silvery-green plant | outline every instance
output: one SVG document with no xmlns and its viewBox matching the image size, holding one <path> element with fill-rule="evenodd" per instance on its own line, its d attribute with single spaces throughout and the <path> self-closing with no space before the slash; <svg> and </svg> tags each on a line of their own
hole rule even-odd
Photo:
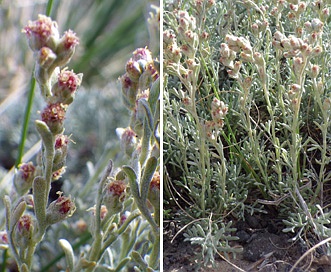
<svg viewBox="0 0 331 272">
<path fill-rule="evenodd" d="M 126 65 L 127 73 L 121 78 L 123 99 L 130 112 L 131 120 L 127 128 L 118 130 L 123 151 L 126 155 L 127 165 L 114 170 L 113 163 L 109 162 L 99 182 L 95 198 L 96 204 L 86 212 L 91 213 L 90 222 L 81 221 L 77 227 L 82 230 L 88 227 L 91 234 L 78 243 L 82 244 L 92 236 L 91 244 L 86 244 L 75 257 L 77 248 L 65 239 L 60 239 L 60 245 L 66 255 L 66 271 L 93 271 L 100 268 L 116 271 L 134 266 L 136 271 L 155 271 L 159 269 L 160 236 L 159 232 L 160 218 L 160 177 L 158 173 L 160 140 L 159 139 L 159 71 L 150 51 L 146 48 L 138 48 Z M 76 206 L 71 197 L 66 197 L 60 191 L 57 199 L 49 204 L 49 195 L 51 183 L 65 173 L 67 151 L 70 138 L 64 135 L 64 121 L 67 109 L 74 100 L 75 93 L 82 81 L 82 74 L 76 74 L 64 67 L 70 60 L 79 41 L 75 33 L 70 30 L 60 37 L 56 22 L 44 15 L 39 15 L 38 20 L 29 23 L 23 30 L 27 35 L 30 47 L 34 52 L 36 65 L 34 74 L 47 105 L 41 114 L 41 119 L 35 122 L 42 141 L 42 147 L 35 166 L 32 162 L 19 164 L 14 180 L 15 194 L 3 197 L 6 208 L 6 230 L 1 232 L 1 249 L 10 248 L 11 255 L 16 261 L 19 271 L 30 271 L 41 268 L 34 261 L 34 254 L 37 246 L 47 237 L 50 226 L 70 217 L 75 212 Z M 159 27 L 158 7 L 154 7 L 155 13 L 150 13 L 149 26 L 157 31 Z M 88 182 L 84 191 L 92 191 L 91 182 Z M 79 198 L 75 201 L 81 202 Z"/>
<path fill-rule="evenodd" d="M 330 120 L 329 116 L 330 106 L 330 65 L 329 42 L 330 34 L 330 1 L 207 1 L 187 1 L 165 1 L 164 10 L 165 30 L 163 34 L 166 78 L 164 130 L 165 159 L 169 190 L 168 197 L 179 199 L 189 207 L 184 214 L 194 218 L 208 218 L 212 215 L 212 221 L 227 220 L 223 215 L 231 215 L 243 219 L 246 212 L 268 211 L 268 205 L 274 205 L 281 216 L 289 219 L 284 221 L 284 232 L 294 231 L 294 238 L 306 243 L 301 231 L 310 231 L 315 235 L 317 243 L 327 237 L 329 219 L 325 187 L 330 179 L 329 167 L 330 159 Z M 323 253 L 328 254 L 330 247 L 326 242 Z M 221 117 L 218 123 L 216 117 Z"/>
</svg>

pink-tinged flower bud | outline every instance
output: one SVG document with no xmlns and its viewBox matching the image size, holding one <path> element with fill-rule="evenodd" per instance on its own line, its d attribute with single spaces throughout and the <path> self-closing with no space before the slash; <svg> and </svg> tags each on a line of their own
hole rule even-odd
<svg viewBox="0 0 331 272">
<path fill-rule="evenodd" d="M 100 219 L 103 220 L 106 216 L 108 212 L 107 207 L 105 205 L 101 205 L 100 212 Z"/>
<path fill-rule="evenodd" d="M 67 218 L 72 216 L 76 209 L 76 207 L 70 196 L 68 197 L 64 196 L 63 197 L 61 192 L 58 192 L 59 196 L 58 199 L 50 203 L 49 207 L 47 208 L 46 215 L 46 222 L 50 225 L 61 221 Z"/>
<path fill-rule="evenodd" d="M 0 231 L 0 244 L 9 244 L 8 236 L 6 231 Z"/>
<path fill-rule="evenodd" d="M 167 55 L 169 60 L 172 60 L 170 61 L 177 64 L 179 63 L 182 56 L 181 50 L 178 46 L 177 43 L 174 43 L 166 47 L 165 51 L 165 55 Z"/>
<path fill-rule="evenodd" d="M 58 27 L 56 22 L 49 17 L 43 15 L 39 15 L 38 20 L 34 21 L 29 21 L 27 26 L 22 30 L 26 35 L 28 39 L 30 48 L 34 51 L 38 51 L 43 47 L 48 47 L 55 52 L 57 45 L 59 37 Z"/>
<path fill-rule="evenodd" d="M 50 48 L 46 47 L 42 47 L 37 53 L 36 57 L 37 61 L 37 62 L 42 68 L 46 69 L 50 67 L 54 62 L 57 56 L 56 55 Z"/>
<path fill-rule="evenodd" d="M 133 53 L 133 61 L 143 61 L 143 63 L 149 63 L 153 62 L 153 60 L 151 51 L 147 49 L 147 47 L 143 48 L 140 48 L 136 49 Z M 143 66 L 145 66 L 144 64 Z"/>
<path fill-rule="evenodd" d="M 221 45 L 220 54 L 221 54 L 223 58 L 229 58 L 231 54 L 230 55 L 231 51 L 226 43 L 221 43 Z"/>
<path fill-rule="evenodd" d="M 260 67 L 264 67 L 265 66 L 265 62 L 264 58 L 262 54 L 258 52 L 255 52 L 254 55 L 253 54 L 255 64 Z"/>
<path fill-rule="evenodd" d="M 300 14 L 301 14 L 305 11 L 307 6 L 305 2 L 301 2 L 298 4 L 298 8 L 297 12 Z"/>
<path fill-rule="evenodd" d="M 176 43 L 176 36 L 173 32 L 172 30 L 165 30 L 163 33 L 163 43 L 167 44 L 171 44 Z"/>
<path fill-rule="evenodd" d="M 273 36 L 275 40 L 280 41 L 286 39 L 286 36 L 282 33 L 280 31 L 276 31 Z"/>
<path fill-rule="evenodd" d="M 150 78 L 151 81 L 150 84 L 153 82 L 155 82 L 159 77 L 158 71 L 157 70 L 154 64 L 150 63 L 151 64 L 148 64 L 145 71 L 143 75 L 145 75 Z"/>
<path fill-rule="evenodd" d="M 312 58 L 313 57 L 320 55 L 323 51 L 323 50 L 321 46 L 317 46 L 313 48 L 311 54 Z"/>
<path fill-rule="evenodd" d="M 216 3 L 216 1 L 214 0 L 207 0 L 206 7 L 208 9 L 215 5 Z"/>
<path fill-rule="evenodd" d="M 252 46 L 251 46 L 249 41 L 246 39 L 242 37 L 239 38 L 237 43 L 244 53 L 248 54 L 252 54 L 253 53 L 252 48 Z"/>
<path fill-rule="evenodd" d="M 225 40 L 227 43 L 229 48 L 234 51 L 237 52 L 241 51 L 240 50 L 240 47 L 238 43 L 239 42 L 239 38 L 233 35 L 227 34 L 225 38 Z"/>
<path fill-rule="evenodd" d="M 313 50 L 311 46 L 305 43 L 304 43 L 301 48 L 301 52 L 303 56 L 307 57 L 311 55 L 312 51 Z"/>
<path fill-rule="evenodd" d="M 65 69 L 61 70 L 61 71 L 58 76 L 58 82 L 54 84 L 53 88 L 52 89 L 53 96 L 55 101 L 51 101 L 54 103 L 61 103 L 65 105 L 68 105 L 72 103 L 74 99 L 75 93 L 80 85 L 82 81 L 82 74 L 76 74 L 72 71 L 70 71 L 65 68 Z"/>
<path fill-rule="evenodd" d="M 292 50 L 295 50 L 300 49 L 303 43 L 303 41 L 301 39 L 291 35 L 289 37 L 289 42 Z"/>
<path fill-rule="evenodd" d="M 125 199 L 126 195 L 126 191 L 127 185 L 124 180 L 111 180 L 106 186 L 104 190 L 103 204 L 107 207 L 107 209 L 111 214 L 115 214 L 121 212 L 123 208 L 123 203 Z"/>
<path fill-rule="evenodd" d="M 296 15 L 292 12 L 289 12 L 287 16 L 290 21 L 294 21 L 296 19 Z"/>
<path fill-rule="evenodd" d="M 127 74 L 133 82 L 138 82 L 140 77 L 143 72 L 143 69 L 145 69 L 145 67 L 141 67 L 137 61 L 133 61 L 131 58 L 126 64 L 126 70 Z"/>
<path fill-rule="evenodd" d="M 55 140 L 55 153 L 53 161 L 53 169 L 52 167 L 53 175 L 53 181 L 58 179 L 64 174 L 66 169 L 65 166 L 68 148 L 69 138 L 68 136 L 61 134 L 57 134 Z"/>
<path fill-rule="evenodd" d="M 19 219 L 15 229 L 15 243 L 16 241 L 18 247 L 22 248 L 26 248 L 30 242 L 32 238 L 34 230 L 35 222 L 35 220 L 32 215 L 28 214 L 25 214 Z"/>
<path fill-rule="evenodd" d="M 297 98 L 299 93 L 301 89 L 301 86 L 297 84 L 293 84 L 288 92 L 288 95 L 291 100 L 291 101 L 296 98 Z"/>
<path fill-rule="evenodd" d="M 300 26 L 298 26 L 295 30 L 295 32 L 298 37 L 302 37 L 303 33 L 303 28 Z"/>
<path fill-rule="evenodd" d="M 228 75 L 232 78 L 236 78 L 235 79 L 239 77 L 239 73 L 242 63 L 241 61 L 236 61 L 234 64 L 232 69 L 231 70 L 227 70 Z"/>
<path fill-rule="evenodd" d="M 312 65 L 310 69 L 310 74 L 312 78 L 317 78 L 318 74 L 319 74 L 320 68 L 318 65 Z"/>
<path fill-rule="evenodd" d="M 108 213 L 107 207 L 105 205 L 101 205 L 100 210 L 100 219 L 103 220 L 106 216 Z M 90 208 L 86 211 L 92 211 L 93 216 L 96 216 L 96 208 L 95 206 Z"/>
<path fill-rule="evenodd" d="M 193 48 L 189 45 L 187 44 L 185 44 L 181 46 L 180 49 L 183 54 L 189 58 L 194 58 L 195 54 L 195 52 Z"/>
<path fill-rule="evenodd" d="M 272 8 L 272 9 L 270 13 L 272 16 L 277 17 L 279 13 L 279 9 L 276 7 Z"/>
<path fill-rule="evenodd" d="M 198 44 L 199 40 L 198 34 L 190 30 L 189 30 L 184 33 L 184 37 L 183 37 L 186 42 L 193 48 L 196 48 Z"/>
<path fill-rule="evenodd" d="M 160 205 L 160 176 L 159 172 L 155 172 L 149 186 L 148 197 L 148 199 L 153 206 L 155 207 L 159 207 Z"/>
<path fill-rule="evenodd" d="M 75 233 L 79 235 L 82 234 L 87 231 L 88 227 L 88 226 L 85 220 L 81 218 L 73 224 L 73 228 L 72 228 L 75 232 Z"/>
<path fill-rule="evenodd" d="M 191 16 L 190 17 L 187 11 L 185 11 L 182 10 L 178 12 L 178 21 L 179 25 L 184 29 L 185 32 L 188 29 L 195 30 L 196 26 L 196 21 L 195 17 Z"/>
<path fill-rule="evenodd" d="M 211 112 L 213 120 L 216 123 L 220 120 L 224 118 L 226 115 L 228 111 L 228 107 L 227 106 L 224 102 L 219 100 L 220 99 L 214 98 L 211 104 Z"/>
<path fill-rule="evenodd" d="M 258 35 L 260 31 L 259 30 L 259 25 L 257 23 L 253 23 L 251 27 L 252 28 L 252 32 L 256 37 Z"/>
<path fill-rule="evenodd" d="M 244 53 L 246 52 L 241 52 L 240 55 L 241 60 L 244 62 L 254 62 L 253 56 L 249 54 Z"/>
<path fill-rule="evenodd" d="M 32 162 L 27 162 L 29 163 L 24 163 L 20 164 L 15 174 L 14 183 L 15 188 L 18 193 L 18 194 L 22 195 L 28 192 L 28 191 L 32 186 L 32 184 L 36 174 L 36 169 Z"/>
<path fill-rule="evenodd" d="M 56 104 L 51 104 L 47 105 L 47 106 L 41 114 L 42 120 L 42 121 L 46 123 L 50 130 L 53 134 L 58 134 L 62 133 L 64 120 L 65 119 L 66 107 L 61 103 L 54 103 Z"/>
<path fill-rule="evenodd" d="M 204 126 L 206 133 L 207 138 L 208 138 L 213 141 L 216 140 L 216 136 L 217 137 L 219 133 L 220 132 L 215 130 L 215 122 L 213 121 L 205 121 Z"/>
<path fill-rule="evenodd" d="M 290 4 L 289 7 L 292 11 L 296 12 L 298 9 L 298 5 Z"/>
<path fill-rule="evenodd" d="M 330 13 L 330 12 L 329 8 L 325 8 L 322 10 L 321 17 L 322 21 L 325 22 L 326 22 L 329 17 Z"/>
<path fill-rule="evenodd" d="M 129 109 L 132 110 L 135 108 L 136 98 L 137 100 L 138 88 L 138 83 L 132 81 L 127 73 L 120 78 L 122 86 L 122 95 L 125 106 Z"/>
<path fill-rule="evenodd" d="M 324 24 L 318 19 L 316 18 L 312 20 L 311 23 L 312 30 L 318 32 L 322 32 Z"/>
<path fill-rule="evenodd" d="M 129 211 L 125 211 L 121 216 L 120 219 L 119 226 L 122 226 L 127 219 L 130 215 L 131 213 Z"/>
<path fill-rule="evenodd" d="M 203 1 L 201 0 L 195 0 L 194 3 L 195 9 L 199 15 L 200 13 L 201 15 L 201 13 L 203 10 Z"/>
<path fill-rule="evenodd" d="M 71 30 L 67 30 L 69 31 L 65 31 L 63 37 L 61 38 L 61 42 L 66 50 L 73 49 L 79 44 L 79 39 L 76 34 Z"/>
<path fill-rule="evenodd" d="M 284 38 L 286 39 L 281 40 L 281 45 L 284 50 L 292 50 L 292 45 L 291 47 L 290 40 L 288 38 Z"/>
<path fill-rule="evenodd" d="M 294 73 L 298 79 L 298 77 L 300 77 L 302 72 L 304 68 L 305 63 L 304 62 L 302 58 L 300 57 L 295 57 L 293 60 L 293 69 Z"/>
<path fill-rule="evenodd" d="M 19 220 L 17 224 L 17 228 L 18 232 L 24 236 L 28 233 L 31 233 L 33 226 L 32 224 L 33 220 L 31 216 L 29 215 L 23 215 Z"/>
<path fill-rule="evenodd" d="M 192 101 L 190 97 L 186 95 L 186 96 L 182 98 L 182 102 L 184 106 L 185 105 L 187 107 L 191 106 L 192 105 Z"/>
<path fill-rule="evenodd" d="M 129 127 L 125 129 L 121 128 L 117 128 L 116 131 L 117 136 L 120 138 L 121 144 L 121 148 L 125 154 L 131 157 L 132 153 L 133 153 L 137 146 L 137 136 L 135 132 L 130 128 Z"/>
<path fill-rule="evenodd" d="M 304 23 L 304 26 L 307 32 L 311 32 L 312 31 L 312 27 L 311 22 L 308 22 L 308 21 Z"/>
<path fill-rule="evenodd" d="M 71 30 L 69 30 L 64 32 L 64 34 L 61 38 L 58 46 L 56 51 L 57 57 L 55 64 L 60 67 L 64 66 L 69 62 L 75 51 L 76 46 L 79 44 L 79 39 L 76 34 Z"/>
<path fill-rule="evenodd" d="M 201 40 L 204 40 L 205 41 L 209 39 L 210 35 L 208 32 L 204 31 L 203 31 L 200 36 Z"/>
</svg>

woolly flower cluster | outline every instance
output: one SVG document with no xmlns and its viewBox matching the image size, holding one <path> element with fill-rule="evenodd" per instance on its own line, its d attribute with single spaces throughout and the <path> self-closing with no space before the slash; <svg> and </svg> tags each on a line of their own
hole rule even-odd
<svg viewBox="0 0 331 272">
<path fill-rule="evenodd" d="M 220 132 L 224 125 L 224 119 L 227 114 L 228 110 L 228 106 L 222 101 L 216 98 L 215 97 L 212 101 L 211 106 L 211 110 L 212 120 L 210 121 L 205 121 L 205 126 L 207 137 L 212 140 L 214 140 L 219 136 Z"/>
<path fill-rule="evenodd" d="M 153 59 L 151 51 L 146 48 L 138 48 L 133 53 L 131 58 L 127 62 L 125 66 L 126 73 L 122 75 L 120 79 L 122 86 L 122 96 L 125 106 L 131 111 L 131 121 L 129 127 L 125 128 L 117 128 L 116 132 L 121 141 L 121 147 L 125 154 L 131 157 L 134 151 L 138 150 L 140 144 L 138 140 L 142 136 L 143 130 L 143 124 L 145 116 L 145 110 L 143 104 L 150 103 L 154 103 L 159 99 L 157 94 L 158 90 L 159 75 L 157 61 Z"/>
<path fill-rule="evenodd" d="M 64 66 L 69 62 L 75 51 L 76 46 L 79 44 L 79 40 L 75 33 L 71 30 L 65 31 L 61 38 L 59 33 L 57 23 L 49 17 L 40 14 L 37 21 L 29 21 L 28 25 L 22 30 L 26 35 L 30 48 L 34 51 L 36 62 L 35 77 L 40 87 L 43 97 L 48 105 L 41 114 L 43 120 L 54 134 L 58 134 L 62 132 L 63 128 L 63 123 L 67 106 L 73 102 L 75 94 L 82 81 L 82 74 L 76 74 L 66 68 L 59 69 Z"/>
</svg>

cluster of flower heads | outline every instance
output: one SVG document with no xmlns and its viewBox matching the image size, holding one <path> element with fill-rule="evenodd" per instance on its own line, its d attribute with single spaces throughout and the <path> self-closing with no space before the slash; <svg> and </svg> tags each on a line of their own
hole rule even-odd
<svg viewBox="0 0 331 272">
<path fill-rule="evenodd" d="M 310 22 L 307 22 L 304 24 L 306 32 L 306 36 L 305 39 L 292 35 L 287 36 L 279 31 L 276 31 L 273 36 L 273 46 L 278 49 L 284 52 L 284 57 L 302 57 L 300 58 L 307 57 L 313 57 L 319 55 L 322 51 L 321 45 L 316 44 L 321 37 L 323 32 L 323 23 L 318 19 L 314 19 Z"/>
<path fill-rule="evenodd" d="M 165 67 L 169 72 L 176 73 L 181 77 L 189 79 L 193 72 L 190 66 L 191 63 L 195 64 L 195 57 L 199 44 L 202 44 L 209 39 L 210 35 L 204 31 L 200 33 L 197 20 L 204 20 L 204 16 L 203 12 L 205 12 L 215 5 L 215 1 L 211 0 L 196 0 L 195 6 L 196 16 L 192 16 L 186 10 L 174 10 L 173 14 L 176 16 L 176 24 L 175 29 L 168 29 L 163 32 L 163 35 Z M 190 62 L 185 64 L 181 64 L 182 58 L 183 56 L 187 57 L 187 61 Z"/>
<path fill-rule="evenodd" d="M 126 73 L 120 77 L 122 88 L 122 95 L 125 106 L 131 111 L 131 119 L 129 127 L 125 128 L 117 128 L 116 131 L 121 141 L 121 147 L 125 154 L 131 157 L 132 153 L 140 148 L 138 138 L 141 138 L 142 132 L 142 126 L 145 116 L 145 112 L 141 105 L 141 101 L 148 101 L 153 90 L 153 85 L 159 78 L 159 73 L 157 69 L 156 63 L 153 58 L 150 50 L 146 48 L 138 48 L 133 53 L 132 57 L 127 62 L 125 67 Z"/>
<path fill-rule="evenodd" d="M 73 101 L 76 92 L 82 81 L 82 74 L 76 74 L 64 67 L 69 62 L 75 51 L 75 47 L 79 44 L 79 39 L 73 31 L 67 30 L 61 37 L 58 30 L 57 23 L 47 16 L 39 15 L 37 21 L 30 21 L 23 31 L 26 35 L 30 47 L 34 53 L 34 57 L 36 61 L 35 72 L 35 76 L 41 91 L 41 93 L 47 105 L 41 113 L 41 122 L 45 125 L 47 132 L 51 136 L 49 142 L 43 145 L 53 145 L 54 156 L 51 169 L 52 173 L 51 177 L 51 181 L 58 180 L 65 171 L 65 166 L 69 137 L 63 134 L 64 128 L 63 126 L 67 108 Z M 45 179 L 42 174 L 45 170 L 42 162 L 38 160 L 38 166 L 34 166 L 32 162 L 22 163 L 19 165 L 14 178 L 14 184 L 16 191 L 27 204 L 34 208 L 34 200 L 32 195 L 27 194 L 36 180 Z M 63 196 L 60 194 L 59 198 L 49 205 L 46 212 L 46 218 L 49 225 L 60 221 L 72 215 L 75 210 L 75 205 L 70 197 Z M 18 244 L 25 246 L 29 240 L 37 230 L 35 215 L 26 212 L 19 219 L 16 227 L 15 238 Z M 45 163 L 49 163 L 45 157 L 44 159 Z"/>
<path fill-rule="evenodd" d="M 243 37 L 238 37 L 234 35 L 227 34 L 225 38 L 226 43 L 221 43 L 220 55 L 221 53 L 220 61 L 225 67 L 229 68 L 227 71 L 229 76 L 236 79 L 240 77 L 240 69 L 242 65 L 242 62 L 247 62 L 254 63 L 256 66 L 260 77 L 262 82 L 266 80 L 266 70 L 265 72 L 266 67 L 264 58 L 262 54 L 258 52 L 254 52 L 253 48 L 250 43 L 250 41 Z M 238 52 L 241 60 L 236 60 L 237 56 Z"/>
<path fill-rule="evenodd" d="M 36 62 L 35 73 L 35 77 L 40 86 L 41 92 L 47 104 L 47 106 L 41 114 L 43 120 L 49 127 L 51 131 L 55 134 L 61 133 L 63 129 L 63 123 L 67 106 L 72 103 L 77 89 L 80 85 L 82 80 L 82 74 L 76 74 L 72 71 L 70 71 L 64 66 L 69 62 L 75 51 L 75 47 L 79 44 L 79 39 L 73 31 L 67 30 L 60 38 L 57 23 L 47 16 L 39 15 L 38 20 L 29 22 L 27 26 L 23 30 L 27 37 L 30 47 L 34 51 Z"/>
<path fill-rule="evenodd" d="M 76 92 L 82 81 L 82 74 L 77 74 L 65 67 L 73 55 L 76 47 L 79 43 L 79 39 L 72 30 L 65 31 L 63 35 L 60 36 L 57 23 L 49 17 L 40 14 L 37 21 L 29 21 L 28 25 L 22 30 L 26 35 L 30 47 L 33 51 L 36 59 L 35 76 L 38 83 L 43 97 L 46 101 L 47 105 L 41 113 L 41 119 L 47 126 L 55 138 L 55 154 L 53 166 L 53 180 L 59 179 L 65 171 L 65 160 L 67 153 L 68 136 L 63 135 L 65 117 L 68 106 L 73 102 Z"/>
<path fill-rule="evenodd" d="M 121 78 L 123 99 L 126 107 L 131 110 L 135 110 L 138 99 L 143 98 L 148 98 L 151 84 L 157 80 L 159 76 L 153 60 L 152 53 L 146 48 L 138 48 L 133 52 L 133 56 L 127 61 L 125 69 L 126 69 L 126 72 Z"/>
<path fill-rule="evenodd" d="M 211 112 L 212 120 L 208 121 L 205 121 L 205 124 L 206 134 L 209 139 L 214 140 L 218 137 L 224 125 L 224 119 L 227 114 L 228 110 L 228 106 L 222 101 L 216 98 L 215 97 L 212 101 L 211 106 Z"/>
</svg>

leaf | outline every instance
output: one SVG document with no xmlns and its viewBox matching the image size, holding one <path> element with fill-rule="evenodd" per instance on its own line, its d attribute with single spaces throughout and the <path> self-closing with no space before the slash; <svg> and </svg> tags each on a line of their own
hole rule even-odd
<svg viewBox="0 0 331 272">
<path fill-rule="evenodd" d="M 129 180 L 130 186 L 132 192 L 136 197 L 140 198 L 140 195 L 139 188 L 137 180 L 137 176 L 134 170 L 129 166 L 122 166 L 123 171 L 124 171 L 127 176 Z"/>
<path fill-rule="evenodd" d="M 12 213 L 10 221 L 10 226 L 9 230 L 12 231 L 19 220 L 23 214 L 25 210 L 27 205 L 25 201 L 21 202 L 15 207 L 15 208 Z"/>
<path fill-rule="evenodd" d="M 69 270 L 72 271 L 74 267 L 74 255 L 72 247 L 70 243 L 65 239 L 60 239 L 59 241 L 60 245 L 62 248 L 64 252 L 66 257 L 67 267 L 69 267 Z"/>
<path fill-rule="evenodd" d="M 157 159 L 154 157 L 150 157 L 152 158 L 149 158 L 146 164 L 143 175 L 141 179 L 141 184 L 140 191 L 142 200 L 145 201 L 147 198 L 149 187 L 149 185 L 152 179 L 156 169 L 157 165 Z"/>
</svg>

